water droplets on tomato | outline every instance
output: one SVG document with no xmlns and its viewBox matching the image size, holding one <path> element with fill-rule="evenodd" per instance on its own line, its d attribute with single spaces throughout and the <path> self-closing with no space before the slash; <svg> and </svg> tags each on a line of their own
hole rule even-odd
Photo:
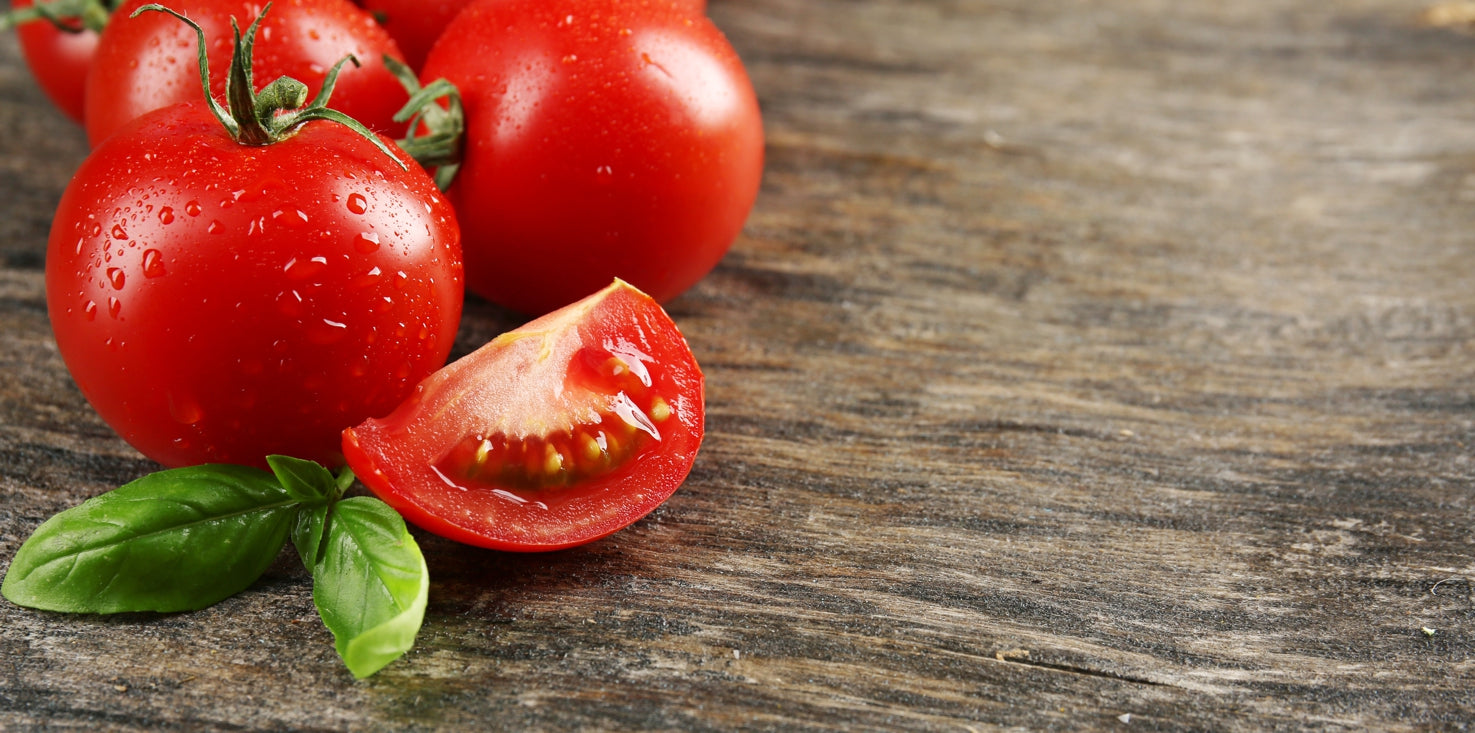
<svg viewBox="0 0 1475 733">
<path fill-rule="evenodd" d="M 324 318 L 310 325 L 307 329 L 307 334 L 310 341 L 317 345 L 327 345 L 342 340 L 347 333 L 348 328 L 346 323 Z"/>
<path fill-rule="evenodd" d="M 287 290 L 282 292 L 277 296 L 276 303 L 278 311 L 285 317 L 294 319 L 302 317 L 305 312 L 305 299 L 297 290 Z"/>
<path fill-rule="evenodd" d="M 192 425 L 201 421 L 204 417 L 204 411 L 201 405 L 191 397 L 170 392 L 167 399 L 170 415 L 176 422 L 186 425 Z"/>
<path fill-rule="evenodd" d="M 199 216 L 203 211 L 202 207 L 198 201 L 192 201 L 186 202 L 185 209 L 186 214 L 192 217 Z"/>
<path fill-rule="evenodd" d="M 350 212 L 361 215 L 366 213 L 368 209 L 368 203 L 366 198 L 360 193 L 354 193 L 347 196 L 346 207 Z"/>
<path fill-rule="evenodd" d="M 122 290 L 126 283 L 126 272 L 121 268 L 117 267 L 107 268 L 106 275 L 111 286 L 116 290 Z"/>
<path fill-rule="evenodd" d="M 156 249 L 149 249 L 144 251 L 142 270 L 145 278 L 155 278 L 165 275 L 166 271 L 162 253 Z"/>
<path fill-rule="evenodd" d="M 323 255 L 310 258 L 299 258 L 295 257 L 288 261 L 284 267 L 284 272 L 290 279 L 300 281 L 310 279 L 320 274 L 327 269 L 328 261 Z"/>
<path fill-rule="evenodd" d="M 380 247 L 380 240 L 378 234 L 374 232 L 363 232 L 355 236 L 353 243 L 355 250 L 363 254 L 369 254 L 377 251 Z"/>
<path fill-rule="evenodd" d="M 165 206 L 160 208 L 157 215 L 160 222 L 165 225 L 171 224 L 174 220 L 174 213 L 172 208 L 168 206 Z"/>
<path fill-rule="evenodd" d="M 383 273 L 380 267 L 376 266 L 372 269 L 356 278 L 353 284 L 357 288 L 363 288 L 371 286 L 379 282 L 382 278 Z"/>
<path fill-rule="evenodd" d="M 300 228 L 306 226 L 309 222 L 309 218 L 306 212 L 299 209 L 294 209 L 290 211 L 282 210 L 276 210 L 272 212 L 272 216 L 273 222 L 278 222 L 291 228 Z"/>
</svg>

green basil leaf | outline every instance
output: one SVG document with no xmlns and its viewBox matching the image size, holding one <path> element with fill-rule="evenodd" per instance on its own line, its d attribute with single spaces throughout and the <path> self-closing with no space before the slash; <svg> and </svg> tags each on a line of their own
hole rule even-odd
<svg viewBox="0 0 1475 733">
<path fill-rule="evenodd" d="M 410 649 L 422 623 L 428 599 L 428 571 L 422 554 L 400 515 L 380 500 L 368 497 L 354 497 L 335 503 L 327 519 L 327 537 L 313 567 L 314 600 L 322 620 L 335 637 L 336 648 L 351 672 L 360 679 L 371 675 Z"/>
<path fill-rule="evenodd" d="M 267 463 L 284 489 L 299 501 L 309 505 L 334 500 L 343 493 L 338 487 L 337 479 L 323 466 L 315 462 L 279 455 L 267 456 Z"/>
<path fill-rule="evenodd" d="M 299 509 L 293 529 L 291 538 L 301 560 L 310 574 L 317 565 L 323 543 L 324 531 L 327 525 L 327 520 L 332 504 L 324 503 L 319 505 L 304 505 Z"/>
<path fill-rule="evenodd" d="M 247 588 L 262 574 L 280 552 L 294 518 L 297 502 L 269 473 L 257 469 L 226 465 L 207 465 L 156 472 L 63 512 L 44 522 L 18 550 L 0 588 L 0 594 L 17 605 L 51 611 L 101 613 L 140 611 L 176 612 L 204 608 Z"/>
</svg>

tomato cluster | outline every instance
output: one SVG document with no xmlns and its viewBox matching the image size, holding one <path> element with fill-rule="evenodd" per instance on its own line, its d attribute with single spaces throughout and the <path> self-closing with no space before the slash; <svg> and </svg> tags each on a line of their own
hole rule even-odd
<svg viewBox="0 0 1475 733">
<path fill-rule="evenodd" d="M 756 197 L 764 159 L 758 103 L 742 64 L 696 0 L 279 0 L 262 6 L 252 0 L 170 0 L 166 9 L 141 0 L 17 0 L 6 19 L 20 20 L 23 51 L 41 86 L 65 113 L 82 122 L 94 149 L 62 196 L 47 249 L 47 301 L 59 349 L 79 388 L 106 422 L 144 454 L 170 467 L 213 462 L 262 465 L 270 453 L 351 466 L 368 487 L 419 525 L 465 542 L 499 549 L 543 551 L 590 541 L 629 524 L 658 505 L 686 478 L 703 435 L 703 382 L 684 339 L 660 306 L 704 277 L 733 243 Z M 445 368 L 466 291 L 540 318 Z"/>
</svg>

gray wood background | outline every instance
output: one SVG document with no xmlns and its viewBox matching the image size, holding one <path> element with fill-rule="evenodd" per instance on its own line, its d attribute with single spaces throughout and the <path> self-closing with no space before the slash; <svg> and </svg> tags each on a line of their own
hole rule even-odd
<svg viewBox="0 0 1475 733">
<path fill-rule="evenodd" d="M 0 603 L 0 729 L 776 729 L 851 730 L 1380 728 L 1467 730 L 1475 724 L 1475 464 L 1475 37 L 1415 0 L 1112 0 L 714 0 L 710 11 L 748 63 L 764 108 L 769 144 L 765 187 L 744 236 L 714 274 L 670 307 L 709 375 L 709 437 L 687 486 L 651 517 L 601 543 L 547 556 L 498 555 L 421 535 L 433 578 L 428 616 L 416 650 L 366 682 L 350 679 L 313 611 L 305 573 L 286 555 L 254 589 L 199 614 L 97 618 L 36 613 Z M 45 517 L 152 469 L 95 417 L 68 379 L 47 327 L 41 275 L 50 212 L 85 149 L 82 133 L 48 108 L 23 67 L 12 35 L 0 40 L 0 567 Z M 518 323 L 516 315 L 473 301 L 459 340 L 461 352 Z"/>
</svg>

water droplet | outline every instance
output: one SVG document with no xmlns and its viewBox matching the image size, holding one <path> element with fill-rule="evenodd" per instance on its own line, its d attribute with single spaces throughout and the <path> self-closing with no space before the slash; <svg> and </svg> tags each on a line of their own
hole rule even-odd
<svg viewBox="0 0 1475 733">
<path fill-rule="evenodd" d="M 323 256 L 317 256 L 309 259 L 293 258 L 284 266 L 284 271 L 291 280 L 304 280 L 312 278 L 324 271 L 327 267 L 327 258 Z"/>
<path fill-rule="evenodd" d="M 279 294 L 277 298 L 277 306 L 280 313 L 288 318 L 299 318 L 305 313 L 304 303 L 304 299 L 301 294 L 294 290 L 288 290 Z"/>
<path fill-rule="evenodd" d="M 362 194 L 354 193 L 347 197 L 346 205 L 349 211 L 355 214 L 363 214 L 367 212 L 368 206 L 366 198 Z"/>
<path fill-rule="evenodd" d="M 100 236 L 102 233 L 102 227 L 100 222 L 94 222 L 89 230 L 89 235 L 94 238 Z"/>
<path fill-rule="evenodd" d="M 565 64 L 571 64 L 577 62 L 578 58 L 576 54 L 569 54 L 562 57 L 562 62 Z"/>
<path fill-rule="evenodd" d="M 162 276 L 166 274 L 162 253 L 156 249 L 149 249 L 144 252 L 143 261 L 143 273 L 146 278 L 154 278 Z"/>
<path fill-rule="evenodd" d="M 190 201 L 185 205 L 185 210 L 188 215 L 192 217 L 199 216 L 202 212 L 202 206 L 196 201 Z"/>
<path fill-rule="evenodd" d="M 122 268 L 113 267 L 107 269 L 107 279 L 114 289 L 119 290 L 123 289 L 126 282 L 126 274 Z"/>
<path fill-rule="evenodd" d="M 168 406 L 171 417 L 177 422 L 188 425 L 200 422 L 204 416 L 204 411 L 198 402 L 189 397 L 170 393 L 168 397 Z"/>
<path fill-rule="evenodd" d="M 120 316 L 122 304 L 120 300 L 114 297 L 109 297 L 109 316 L 116 319 Z"/>
<path fill-rule="evenodd" d="M 356 250 L 363 254 L 369 254 L 378 250 L 380 246 L 380 242 L 378 234 L 374 232 L 362 232 L 356 236 L 353 243 Z"/>
<path fill-rule="evenodd" d="M 123 240 L 128 239 L 128 235 L 122 224 L 115 224 L 111 231 L 112 238 Z"/>
<path fill-rule="evenodd" d="M 309 218 L 306 213 L 297 209 L 289 211 L 281 210 L 273 211 L 272 216 L 274 222 L 278 222 L 292 228 L 299 228 L 309 224 Z"/>
<path fill-rule="evenodd" d="M 355 279 L 354 286 L 357 288 L 363 288 L 371 286 L 380 281 L 382 277 L 382 271 L 377 265 L 368 272 Z"/>
<path fill-rule="evenodd" d="M 83 311 L 87 321 L 94 321 L 97 315 L 98 307 L 95 301 L 89 300 L 85 303 Z"/>
<path fill-rule="evenodd" d="M 172 208 L 167 206 L 159 208 L 158 217 L 161 223 L 167 225 L 172 223 L 174 219 L 174 214 Z"/>
<path fill-rule="evenodd" d="M 207 232 L 211 234 L 217 234 L 224 230 L 224 225 L 218 220 L 214 220 L 207 226 Z"/>
<path fill-rule="evenodd" d="M 317 323 L 312 325 L 308 330 L 309 341 L 318 345 L 327 345 L 341 340 L 347 334 L 347 324 L 327 319 L 322 319 Z"/>
</svg>

